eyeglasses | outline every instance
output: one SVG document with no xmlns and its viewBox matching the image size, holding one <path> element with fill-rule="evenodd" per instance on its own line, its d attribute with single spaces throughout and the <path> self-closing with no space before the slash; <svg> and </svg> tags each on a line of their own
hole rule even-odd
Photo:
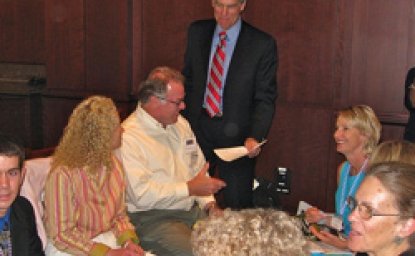
<svg viewBox="0 0 415 256">
<path fill-rule="evenodd" d="M 163 101 L 164 101 L 174 104 L 178 107 L 180 107 L 181 104 L 184 103 L 184 99 L 180 99 L 176 101 L 168 99 L 167 98 L 155 95 L 154 96 Z"/>
<path fill-rule="evenodd" d="M 370 206 L 363 203 L 358 203 L 354 197 L 350 196 L 347 199 L 347 204 L 351 212 L 352 212 L 357 209 L 358 215 L 359 213 L 360 218 L 366 221 L 371 219 L 374 216 L 394 216 L 409 217 L 411 216 L 406 216 L 399 214 L 376 213 L 374 209 Z"/>
</svg>

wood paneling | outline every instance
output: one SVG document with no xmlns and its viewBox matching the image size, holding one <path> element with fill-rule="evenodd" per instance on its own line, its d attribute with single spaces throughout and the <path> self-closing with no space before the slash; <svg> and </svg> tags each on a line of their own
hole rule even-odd
<svg viewBox="0 0 415 256">
<path fill-rule="evenodd" d="M 0 116 L 5 118 L 1 121 L 0 132 L 7 134 L 11 134 L 20 139 L 24 147 L 29 147 L 38 148 L 43 147 L 42 126 L 41 94 L 32 94 L 28 92 L 27 93 L 11 94 L 0 94 Z"/>
<path fill-rule="evenodd" d="M 85 3 L 85 36 L 86 70 L 86 90 L 93 91 L 110 93 L 119 97 L 125 96 L 129 94 L 131 81 L 131 59 L 130 55 L 131 41 L 131 24 L 130 17 L 131 8 L 128 1 L 98 0 L 86 0 Z"/>
<path fill-rule="evenodd" d="M 143 40 L 142 44 L 143 50 L 143 68 L 145 76 L 152 68 L 160 65 L 173 67 L 180 70 L 183 65 L 183 59 L 186 41 L 187 29 L 191 22 L 198 19 L 210 18 L 212 10 L 211 1 L 175 0 L 159 0 L 157 1 L 143 1 Z"/>
<path fill-rule="evenodd" d="M 44 36 L 44 21 L 45 17 L 44 6 L 44 0 L 0 0 L 0 62 L 15 62 L 36 64 L 45 63 L 46 59 L 45 56 L 46 52 Z"/>
<path fill-rule="evenodd" d="M 348 0 L 342 2 L 339 14 L 345 17 L 340 25 L 346 27 L 343 39 L 346 46 L 343 53 L 344 60 L 348 65 L 344 68 L 350 69 L 343 74 L 344 84 L 344 93 L 340 96 L 343 100 L 342 105 L 364 103 L 373 107 L 378 114 L 394 120 L 394 115 L 401 115 L 407 113 L 403 106 L 404 84 L 407 69 L 415 64 L 415 59 L 407 60 L 413 50 L 413 39 L 415 35 L 412 30 L 414 17 L 412 1 L 354 1 L 352 5 Z"/>
<path fill-rule="evenodd" d="M 45 147 L 51 147 L 56 146 L 63 133 L 63 128 L 66 126 L 68 119 L 74 108 L 80 101 L 80 99 L 74 99 L 51 97 L 43 97 L 43 107 L 45 111 L 43 113 L 43 121 L 44 133 L 43 135 L 45 139 L 44 144 Z"/>
<path fill-rule="evenodd" d="M 66 91 L 80 91 L 85 90 L 85 39 L 84 0 L 78 0 L 68 1 L 62 0 L 45 0 L 45 7 L 46 13 L 45 18 L 47 58 L 47 76 L 48 82 L 47 87 L 49 90 Z"/>
<path fill-rule="evenodd" d="M 336 184 L 330 184 L 325 181 L 332 180 L 332 174 L 335 170 L 336 166 L 329 166 L 328 161 L 330 153 L 333 149 L 334 141 L 332 135 L 334 124 L 334 113 L 323 108 L 319 108 L 299 107 L 295 105 L 277 105 L 276 116 L 269 137 L 269 141 L 265 147 L 258 160 L 257 167 L 257 175 L 270 177 L 271 173 L 277 166 L 286 167 L 292 171 L 291 190 L 291 194 L 282 196 L 282 203 L 285 209 L 292 210 L 296 208 L 298 204 L 298 199 L 300 198 L 321 207 L 326 207 L 326 203 L 329 198 L 326 198 L 327 194 L 332 191 Z M 320 186 L 322 180 L 328 186 Z"/>
</svg>

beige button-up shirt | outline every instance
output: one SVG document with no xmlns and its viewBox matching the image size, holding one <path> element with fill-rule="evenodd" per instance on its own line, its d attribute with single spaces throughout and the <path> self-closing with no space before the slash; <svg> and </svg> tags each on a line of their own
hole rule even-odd
<svg viewBox="0 0 415 256">
<path fill-rule="evenodd" d="M 122 144 L 117 153 L 123 164 L 126 172 L 128 184 L 127 189 L 127 206 L 129 212 L 145 211 L 153 209 L 171 209 L 190 210 L 196 200 L 202 209 L 209 202 L 214 201 L 213 196 L 201 197 L 190 196 L 186 182 L 193 178 L 201 169 L 205 163 L 205 158 L 198 144 L 189 124 L 186 119 L 180 116 L 175 124 L 169 125 L 165 128 L 156 120 L 139 106 L 138 106 L 135 112 L 130 115 L 122 124 L 124 130 Z"/>
</svg>

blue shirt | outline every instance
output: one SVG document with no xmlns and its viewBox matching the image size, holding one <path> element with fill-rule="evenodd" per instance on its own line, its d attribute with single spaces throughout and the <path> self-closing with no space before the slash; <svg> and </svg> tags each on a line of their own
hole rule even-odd
<svg viewBox="0 0 415 256">
<path fill-rule="evenodd" d="M 237 22 L 230 28 L 226 32 L 226 39 L 225 56 L 225 61 L 223 69 L 224 69 L 222 79 L 222 85 L 220 93 L 221 99 L 220 106 L 220 110 L 223 111 L 223 93 L 226 79 L 229 67 L 230 61 L 232 57 L 235 47 L 241 28 L 242 21 L 240 17 Z M 210 54 L 209 65 L 207 75 L 208 73 L 208 80 L 207 78 L 206 89 L 209 82 L 209 76 L 213 58 L 220 40 L 218 34 L 224 30 L 218 25 L 216 25 L 215 32 L 214 30 L 212 41 Z M 206 92 L 204 98 L 206 100 Z"/>
</svg>

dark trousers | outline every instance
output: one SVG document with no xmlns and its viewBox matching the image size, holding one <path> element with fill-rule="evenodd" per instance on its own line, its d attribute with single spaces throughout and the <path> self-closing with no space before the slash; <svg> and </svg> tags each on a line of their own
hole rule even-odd
<svg viewBox="0 0 415 256">
<path fill-rule="evenodd" d="M 195 132 L 199 143 L 205 155 L 206 159 L 210 164 L 209 174 L 225 181 L 227 185 L 224 189 L 220 190 L 215 196 L 220 207 L 236 209 L 250 208 L 253 206 L 252 199 L 253 194 L 252 190 L 254 175 L 255 159 L 244 157 L 231 162 L 226 162 L 221 160 L 214 154 L 213 149 L 217 148 L 233 146 L 239 146 L 243 145 L 245 138 L 238 138 L 242 128 L 234 124 L 227 122 L 225 118 L 211 118 L 206 114 L 204 109 L 201 116 L 199 129 Z"/>
</svg>

